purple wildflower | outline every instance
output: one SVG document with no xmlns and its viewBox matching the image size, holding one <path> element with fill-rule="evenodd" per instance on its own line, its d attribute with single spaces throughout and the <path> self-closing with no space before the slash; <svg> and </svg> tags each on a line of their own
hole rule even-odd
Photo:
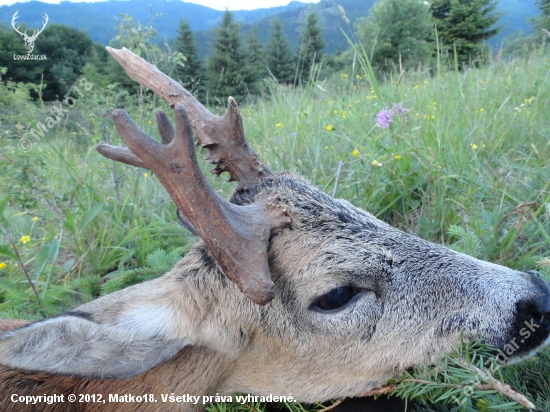
<svg viewBox="0 0 550 412">
<path fill-rule="evenodd" d="M 392 103 L 392 108 L 389 110 L 387 106 L 379 112 L 376 116 L 376 121 L 380 127 L 384 130 L 388 128 L 390 124 L 394 122 L 394 116 L 397 115 L 402 116 L 410 110 L 401 106 L 404 104 L 401 102 L 399 103 Z"/>
<path fill-rule="evenodd" d="M 376 116 L 376 121 L 381 128 L 385 130 L 389 127 L 390 123 L 392 123 L 394 119 L 394 114 L 393 109 L 389 110 L 388 111 L 388 107 L 386 107 L 380 111 Z"/>
<path fill-rule="evenodd" d="M 398 103 L 392 103 L 392 109 L 391 109 L 394 113 L 402 116 L 403 115 L 409 111 L 409 109 L 407 108 L 402 107 L 403 103 L 404 102 L 400 102 Z"/>
</svg>

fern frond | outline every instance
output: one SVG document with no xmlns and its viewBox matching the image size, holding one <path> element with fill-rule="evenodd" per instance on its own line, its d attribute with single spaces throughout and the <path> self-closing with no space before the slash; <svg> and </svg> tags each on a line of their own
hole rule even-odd
<svg viewBox="0 0 550 412">
<path fill-rule="evenodd" d="M 162 275 L 165 272 L 148 267 L 141 267 L 124 271 L 110 278 L 101 288 L 101 295 L 105 295 L 120 290 L 124 288 Z"/>
<path fill-rule="evenodd" d="M 456 251 L 478 258 L 482 257 L 481 256 L 481 242 L 478 236 L 472 231 L 461 226 L 455 225 L 450 225 L 447 232 L 450 237 L 455 237 L 459 239 L 456 242 L 448 246 Z"/>
</svg>

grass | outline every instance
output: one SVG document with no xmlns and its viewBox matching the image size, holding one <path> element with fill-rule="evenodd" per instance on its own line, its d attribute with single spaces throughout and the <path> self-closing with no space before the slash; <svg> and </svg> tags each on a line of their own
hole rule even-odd
<svg viewBox="0 0 550 412">
<path fill-rule="evenodd" d="M 381 87 L 382 103 L 363 79 L 344 72 L 338 81 L 302 92 L 285 90 L 271 99 L 244 110 L 246 130 L 257 151 L 275 169 L 292 169 L 305 176 L 328 193 L 333 192 L 339 162 L 342 162 L 335 196 L 344 198 L 400 228 L 437 242 L 450 243 L 447 229 L 452 225 L 461 225 L 473 231 L 485 243 L 480 258 L 515 267 L 530 268 L 548 252 L 548 183 L 550 179 L 548 165 L 550 121 L 544 109 L 548 101 L 549 80 L 548 62 L 543 56 L 533 55 L 529 60 L 493 64 L 483 69 L 460 72 L 447 72 L 437 77 L 429 77 L 424 73 L 411 73 L 397 83 L 391 80 Z M 377 111 L 393 102 L 401 102 L 410 110 L 405 117 L 400 117 L 386 130 L 377 127 L 374 120 Z"/>
<path fill-rule="evenodd" d="M 525 58 L 493 62 L 479 69 L 439 70 L 435 76 L 423 70 L 388 77 L 375 92 L 357 66 L 304 89 L 291 89 L 269 82 L 264 83 L 268 97 L 241 107 L 248 139 L 265 163 L 274 170 L 291 170 L 306 177 L 321 190 L 352 202 L 404 231 L 468 252 L 476 257 L 523 270 L 536 269 L 544 275 L 550 275 L 548 260 L 550 248 L 550 141 L 550 58 L 545 50 L 536 50 Z M 49 116 L 47 105 L 30 101 L 24 85 L 0 85 L 0 199 L 10 199 L 0 211 L 0 308 L 3 316 L 33 319 L 54 314 L 139 281 L 160 275 L 196 241 L 176 224 L 175 209 L 161 185 L 144 170 L 112 163 L 95 152 L 95 144 L 107 140 L 121 144 L 108 114 L 116 107 L 123 107 L 149 133 L 156 136 L 153 109 L 168 107 L 150 95 L 141 100 L 118 92 L 115 87 L 92 81 L 93 85 L 62 120 L 40 141 L 30 138 L 30 147 L 20 145 L 27 129 Z M 527 364 L 509 369 L 505 377 L 543 410 L 550 410 L 548 386 L 550 359 L 546 354 Z M 399 101 L 410 110 L 384 130 L 376 125 L 375 116 L 381 109 Z M 228 195 L 234 184 L 211 179 L 216 190 Z M 238 410 L 234 405 L 211 405 L 209 411 Z M 281 410 L 301 410 L 298 405 L 288 405 Z M 36 287 L 34 292 L 24 272 Z M 211 109 L 221 115 L 224 108 Z M 118 185 L 112 182 L 115 169 Z"/>
</svg>

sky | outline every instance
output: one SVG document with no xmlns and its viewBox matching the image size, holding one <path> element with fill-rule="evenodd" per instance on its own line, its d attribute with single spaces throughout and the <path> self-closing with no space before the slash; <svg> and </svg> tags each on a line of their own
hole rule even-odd
<svg viewBox="0 0 550 412">
<path fill-rule="evenodd" d="M 230 10 L 248 10 L 262 8 L 268 8 L 278 6 L 282 6 L 288 4 L 291 0 L 193 0 L 188 2 L 199 4 L 212 8 L 220 10 L 225 10 L 226 8 Z M 0 0 L 0 5 L 9 5 L 23 1 L 12 0 Z M 39 0 L 46 3 L 55 4 L 60 3 L 60 0 Z M 73 2 L 94 2 L 101 1 L 103 0 L 70 0 Z M 307 3 L 315 3 L 320 0 L 298 0 Z M 171 0 L 175 2 L 180 0 Z"/>
</svg>

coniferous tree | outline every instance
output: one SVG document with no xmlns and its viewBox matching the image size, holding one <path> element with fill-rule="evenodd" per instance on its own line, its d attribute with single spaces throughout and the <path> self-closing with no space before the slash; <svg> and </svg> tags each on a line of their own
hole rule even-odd
<svg viewBox="0 0 550 412">
<path fill-rule="evenodd" d="M 550 0 L 536 0 L 535 2 L 539 7 L 540 8 L 543 15 L 545 15 L 550 16 Z"/>
<path fill-rule="evenodd" d="M 273 21 L 270 33 L 270 38 L 267 44 L 266 51 L 266 62 L 270 72 L 277 80 L 280 83 L 291 83 L 294 78 L 294 59 L 290 51 L 288 39 L 283 34 L 281 22 L 277 16 Z"/>
<path fill-rule="evenodd" d="M 254 94 L 259 93 L 260 87 L 260 80 L 265 76 L 265 60 L 262 45 L 258 38 L 258 30 L 257 26 L 252 26 L 249 31 L 245 51 L 245 60 L 246 82 L 249 93 Z"/>
<path fill-rule="evenodd" d="M 534 18 L 532 20 L 536 29 L 540 30 L 541 28 L 547 32 L 550 32 L 550 0 L 536 0 L 535 4 L 537 4 L 541 11 L 541 15 Z M 543 34 L 548 35 L 548 33 Z"/>
<path fill-rule="evenodd" d="M 451 50 L 456 46 L 458 57 L 460 61 L 467 61 L 474 58 L 481 50 L 481 43 L 485 40 L 497 34 L 501 27 L 493 27 L 500 17 L 501 13 L 494 13 L 498 0 L 432 0 L 430 6 L 432 15 L 437 27 L 438 36 L 446 47 Z"/>
<path fill-rule="evenodd" d="M 203 72 L 200 60 L 197 53 L 197 48 L 194 39 L 193 34 L 187 21 L 182 18 L 178 31 L 178 36 L 175 41 L 175 46 L 176 50 L 184 55 L 187 60 L 183 62 L 184 67 L 178 65 L 176 70 L 177 76 L 184 87 L 188 89 L 192 93 L 196 95 L 201 95 Z"/>
<path fill-rule="evenodd" d="M 322 57 L 322 51 L 325 46 L 323 41 L 320 26 L 319 28 L 317 16 L 313 11 L 307 16 L 306 25 L 302 34 L 301 45 L 298 52 L 298 57 L 299 77 L 302 83 L 306 83 L 309 79 L 311 70 L 314 64 L 320 62 Z"/>
<path fill-rule="evenodd" d="M 207 85 L 210 95 L 223 101 L 229 96 L 233 96 L 238 102 L 243 100 L 246 94 L 246 78 L 244 54 L 241 49 L 241 42 L 239 28 L 238 24 L 234 20 L 233 14 L 226 10 L 223 16 L 221 25 L 215 29 L 214 41 L 211 44 L 211 53 L 208 59 L 206 69 Z"/>
<path fill-rule="evenodd" d="M 409 67 L 425 62 L 432 55 L 432 47 L 428 42 L 433 30 L 429 6 L 422 0 L 381 0 L 373 5 L 367 17 L 358 19 L 355 25 L 358 37 L 364 46 L 372 55 L 372 63 L 381 69 L 387 69 L 399 64 L 399 58 L 403 67 Z"/>
</svg>

